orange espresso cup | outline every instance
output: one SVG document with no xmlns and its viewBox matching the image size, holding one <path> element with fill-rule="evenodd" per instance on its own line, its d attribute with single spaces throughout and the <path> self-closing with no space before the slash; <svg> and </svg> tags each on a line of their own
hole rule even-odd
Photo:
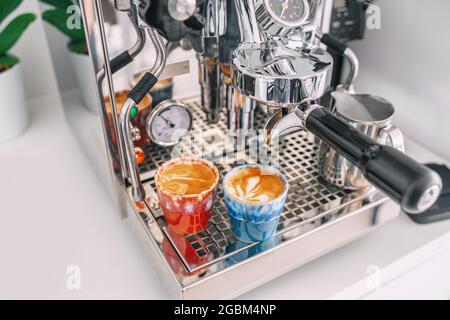
<svg viewBox="0 0 450 320">
<path fill-rule="evenodd" d="M 184 235 L 196 233 L 204 230 L 207 226 L 210 218 L 213 204 L 217 191 L 217 187 L 219 179 L 219 172 L 215 165 L 206 160 L 195 158 L 184 157 L 170 160 L 161 165 L 158 169 L 155 176 L 155 181 L 159 202 L 167 223 L 169 229 L 179 234 Z"/>
</svg>

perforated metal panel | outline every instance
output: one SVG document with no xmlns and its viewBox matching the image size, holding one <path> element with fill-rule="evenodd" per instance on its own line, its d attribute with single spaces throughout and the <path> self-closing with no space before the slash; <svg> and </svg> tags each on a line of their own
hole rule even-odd
<svg viewBox="0 0 450 320">
<path fill-rule="evenodd" d="M 299 131 L 283 138 L 279 146 L 279 170 L 285 175 L 289 182 L 289 191 L 284 210 L 280 218 L 277 233 L 284 233 L 301 224 L 307 225 L 311 223 L 324 223 L 322 213 L 329 211 L 353 200 L 352 195 L 324 183 L 319 177 L 317 167 L 317 158 L 318 146 L 313 136 L 305 131 Z M 213 213 L 207 229 L 201 232 L 187 236 L 186 239 L 195 251 L 198 257 L 208 256 L 209 257 L 199 264 L 199 259 L 192 263 L 192 257 L 183 256 L 183 250 L 177 250 L 181 259 L 190 271 L 196 270 L 224 259 L 251 246 L 251 244 L 238 243 L 240 245 L 233 245 L 237 241 L 230 228 L 230 223 L 223 197 L 222 187 L 219 182 L 218 194 L 213 207 Z M 148 146 L 146 150 L 147 158 L 145 163 L 140 167 L 141 171 L 153 171 L 171 156 L 171 150 L 155 146 Z M 207 125 L 204 121 L 204 115 L 197 100 L 188 101 L 195 118 L 194 128 L 199 129 L 207 133 L 218 129 L 222 131 L 226 129 L 223 119 L 219 124 Z M 215 161 L 222 177 L 233 167 L 237 165 L 235 160 L 240 163 L 249 161 L 254 162 L 254 158 L 250 155 L 250 151 L 246 150 L 238 156 L 234 155 L 228 158 Z M 209 143 L 203 140 L 194 144 L 193 153 L 208 150 Z M 153 210 L 153 214 L 161 223 L 168 238 L 172 238 L 164 226 L 164 218 L 161 210 L 158 208 Z M 257 126 L 261 125 L 266 116 L 260 111 L 255 114 Z M 153 177 L 144 182 L 147 188 L 155 189 Z M 225 142 L 217 141 L 213 149 L 224 148 Z M 277 150 L 270 150 L 270 154 L 276 155 Z M 171 241 L 175 247 L 179 241 Z M 157 201 L 156 197 L 151 201 Z"/>
</svg>

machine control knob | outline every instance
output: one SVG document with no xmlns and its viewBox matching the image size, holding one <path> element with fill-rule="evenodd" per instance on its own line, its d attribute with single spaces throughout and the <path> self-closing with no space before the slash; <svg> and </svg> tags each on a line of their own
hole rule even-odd
<svg viewBox="0 0 450 320">
<path fill-rule="evenodd" d="M 191 17 L 195 13 L 196 9 L 196 0 L 168 0 L 168 11 L 171 17 L 176 20 L 179 21 L 184 21 Z"/>
<path fill-rule="evenodd" d="M 196 0 L 138 0 L 138 8 L 139 16 L 146 25 L 158 30 L 160 34 L 170 42 L 177 42 L 193 31 L 202 30 L 204 26 L 204 14 L 200 9 L 200 5 L 198 5 Z"/>
</svg>

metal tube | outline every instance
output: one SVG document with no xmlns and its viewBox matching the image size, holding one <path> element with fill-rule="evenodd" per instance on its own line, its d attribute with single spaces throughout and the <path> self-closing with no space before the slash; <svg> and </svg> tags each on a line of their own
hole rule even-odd
<svg viewBox="0 0 450 320">
<path fill-rule="evenodd" d="M 107 80 L 112 112 L 113 123 L 114 125 L 114 130 L 116 131 L 117 137 L 120 137 L 120 127 L 116 103 L 115 100 L 115 89 L 114 89 L 112 76 L 110 64 L 110 60 L 105 29 L 101 4 L 100 5 L 99 0 L 94 0 L 94 10 L 96 18 L 98 22 L 99 30 L 102 46 L 102 51 L 104 58 L 104 69 Z M 127 176 L 126 175 L 126 165 L 122 139 L 118 138 L 117 140 L 120 163 L 123 177 Z M 99 93 L 103 95 L 102 83 L 98 81 Z"/>
<path fill-rule="evenodd" d="M 132 23 L 132 25 L 135 30 L 137 37 L 136 43 L 128 51 L 130 55 L 134 58 L 142 51 L 145 45 L 146 35 L 144 30 L 138 27 L 137 22 L 136 24 L 135 18 L 131 12 L 129 12 L 128 15 L 129 18 Z"/>
<path fill-rule="evenodd" d="M 145 192 L 141 182 L 138 170 L 136 158 L 135 159 L 134 145 L 131 134 L 131 130 L 132 126 L 131 123 L 130 112 L 135 103 L 132 99 L 127 99 L 123 106 L 120 114 L 121 122 L 121 130 L 123 134 L 124 143 L 126 158 L 128 166 L 128 176 L 130 180 L 132 187 L 132 196 L 135 201 L 141 201 L 145 199 Z"/>
<path fill-rule="evenodd" d="M 132 138 L 131 129 L 132 129 L 130 112 L 132 108 L 139 101 L 134 101 L 130 98 L 128 98 L 121 109 L 120 116 L 120 120 L 122 136 L 124 142 L 126 159 L 128 166 L 128 176 L 131 181 L 132 189 L 132 194 L 134 201 L 143 201 L 145 198 L 145 191 L 141 183 L 134 151 L 134 144 Z M 149 72 L 153 74 L 157 78 L 160 76 L 165 66 L 167 59 L 167 51 L 163 39 L 159 33 L 153 29 L 148 29 L 148 33 L 153 44 L 154 44 L 156 52 L 156 58 L 155 63 Z"/>
<path fill-rule="evenodd" d="M 349 73 L 346 80 L 342 85 L 341 87 L 343 87 L 346 91 L 353 92 L 353 83 L 357 76 L 358 76 L 359 70 L 359 61 L 354 51 L 349 47 L 347 47 L 343 53 L 343 55 L 347 60 L 349 63 L 349 69 L 350 67 Z M 316 28 L 315 32 L 316 36 L 319 40 L 321 40 L 324 34 L 319 28 Z"/>
<path fill-rule="evenodd" d="M 157 52 L 157 59 L 154 66 L 152 68 L 150 72 L 158 78 L 161 74 L 166 64 L 167 60 L 167 54 L 166 47 L 164 41 L 162 37 L 156 30 L 152 29 L 148 29 L 148 33 L 151 40 L 154 45 Z"/>
<path fill-rule="evenodd" d="M 347 59 L 349 63 L 350 69 L 348 76 L 344 84 L 343 85 L 345 90 L 349 91 L 353 90 L 353 83 L 359 72 L 359 61 L 356 55 L 353 50 L 349 47 L 347 47 L 347 48 L 344 53 L 344 54 Z"/>
<path fill-rule="evenodd" d="M 113 125 L 117 139 L 119 158 L 123 178 L 127 177 L 127 167 L 125 161 L 125 157 L 123 153 L 123 145 L 125 142 L 119 137 L 122 137 L 121 130 L 119 124 L 117 108 L 115 101 L 115 91 L 113 87 L 112 76 L 108 51 L 104 26 L 103 14 L 97 0 L 95 2 L 95 10 L 96 18 L 99 22 L 100 33 L 102 41 L 102 49 L 105 59 L 105 65 L 97 74 L 97 89 L 102 99 L 103 95 L 103 83 L 106 74 L 108 81 L 108 85 L 112 111 Z M 127 51 L 133 59 L 145 48 L 146 36 L 145 31 L 138 27 L 132 13 L 128 11 L 128 16 L 136 32 L 136 43 Z M 106 115 L 106 121 L 109 121 Z"/>
<path fill-rule="evenodd" d="M 210 124 L 219 122 L 221 109 L 220 96 L 220 81 L 219 52 L 219 37 L 220 25 L 219 9 L 220 1 L 216 0 L 208 0 L 206 8 L 206 23 L 202 33 L 202 52 L 196 55 L 199 63 L 199 81 L 201 88 L 201 94 L 203 110 L 206 114 L 207 122 Z"/>
<path fill-rule="evenodd" d="M 133 59 L 142 51 L 145 46 L 146 40 L 146 36 L 145 31 L 138 27 L 136 23 L 132 13 L 130 12 L 129 11 L 128 16 L 134 29 L 135 29 L 137 38 L 135 43 L 131 48 L 127 50 L 129 54 Z M 97 77 L 97 81 L 103 82 L 105 75 L 105 68 L 103 68 L 98 72 Z"/>
<path fill-rule="evenodd" d="M 139 70 L 138 74 L 143 74 L 147 72 L 150 72 L 158 78 L 162 73 L 166 64 L 168 54 L 166 45 L 165 45 L 163 37 L 154 29 L 151 28 L 146 31 L 155 47 L 156 53 L 156 59 L 154 65 L 151 67 L 143 68 Z"/>
</svg>

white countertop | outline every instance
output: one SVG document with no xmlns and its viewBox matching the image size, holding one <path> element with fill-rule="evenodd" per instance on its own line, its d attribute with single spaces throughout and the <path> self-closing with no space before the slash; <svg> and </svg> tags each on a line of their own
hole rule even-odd
<svg viewBox="0 0 450 320">
<path fill-rule="evenodd" d="M 169 297 L 142 245 L 125 222 L 119 219 L 107 193 L 98 180 L 65 121 L 59 99 L 48 97 L 29 102 L 33 120 L 28 131 L 15 141 L 0 146 L 0 299 L 164 299 Z M 399 218 L 381 227 L 372 233 L 244 295 L 242 299 L 375 298 L 431 298 L 430 289 L 437 298 L 450 297 L 450 277 L 435 279 L 441 271 L 438 267 L 428 267 L 428 261 L 439 259 L 439 266 L 447 270 L 450 263 L 450 221 L 427 225 L 418 225 L 402 214 Z M 416 143 L 408 141 L 408 152 L 420 161 L 444 161 Z M 69 290 L 66 283 L 69 276 L 67 268 L 74 265 L 79 266 L 81 274 L 81 289 Z M 380 270 L 380 280 L 384 287 L 393 290 L 370 290 L 366 278 L 374 267 Z M 415 270 L 422 275 L 418 281 L 402 280 L 403 276 Z"/>
</svg>

